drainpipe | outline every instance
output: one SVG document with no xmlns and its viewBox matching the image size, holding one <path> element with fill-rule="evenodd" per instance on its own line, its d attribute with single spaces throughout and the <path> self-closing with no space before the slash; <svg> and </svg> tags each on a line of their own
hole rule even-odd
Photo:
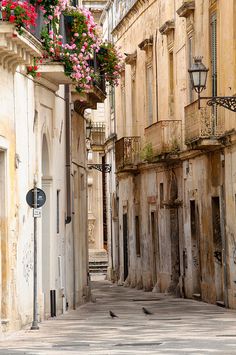
<svg viewBox="0 0 236 355">
<path fill-rule="evenodd" d="M 157 47 L 158 32 L 156 29 L 155 38 L 155 72 L 156 88 L 156 112 L 157 122 L 158 120 L 158 77 L 157 72 L 158 68 L 158 64 L 157 61 L 158 63 Z"/>
<path fill-rule="evenodd" d="M 66 85 L 65 86 L 65 106 L 66 126 L 66 188 L 67 194 L 66 199 L 67 207 L 66 211 L 67 213 L 65 221 L 66 225 L 70 223 L 72 218 L 71 217 L 71 120 L 70 99 L 70 89 L 68 84 Z"/>
</svg>

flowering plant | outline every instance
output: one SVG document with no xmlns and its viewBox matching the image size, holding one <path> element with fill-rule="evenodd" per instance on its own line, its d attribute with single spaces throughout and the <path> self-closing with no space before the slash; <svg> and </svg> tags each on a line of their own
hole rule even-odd
<svg viewBox="0 0 236 355">
<path fill-rule="evenodd" d="M 112 86 L 117 86 L 119 83 L 119 78 L 123 67 L 123 63 L 122 59 L 123 57 L 118 51 L 118 50 L 113 43 L 109 42 L 105 42 L 100 45 L 100 50 L 99 50 L 97 55 L 100 65 L 105 76 L 106 81 Z"/>
<path fill-rule="evenodd" d="M 70 30 L 71 38 L 69 43 L 63 44 L 61 35 L 59 35 L 52 30 L 48 32 L 46 28 L 41 32 L 43 45 L 46 52 L 45 56 L 47 56 L 55 61 L 60 61 L 64 63 L 65 67 L 65 74 L 71 77 L 75 83 L 79 92 L 85 89 L 90 89 L 93 82 L 94 74 L 95 76 L 94 70 L 90 67 L 89 62 L 93 55 L 94 51 L 98 51 L 100 42 L 97 32 L 96 25 L 90 12 L 85 9 L 71 7 L 66 11 L 65 15 L 72 17 L 73 21 Z"/>
<path fill-rule="evenodd" d="M 34 60 L 33 65 L 29 66 L 27 66 L 27 75 L 29 75 L 33 77 L 33 78 L 38 77 L 38 79 L 41 75 L 41 73 L 37 72 L 38 68 L 39 68 L 37 64 L 38 64 L 39 59 L 38 58 L 34 58 Z M 40 62 L 42 62 L 42 59 L 40 59 Z"/>
<path fill-rule="evenodd" d="M 3 20 L 9 21 L 10 23 L 14 23 L 17 29 L 21 34 L 22 32 L 22 28 L 26 28 L 28 29 L 32 26 L 36 26 L 36 20 L 37 16 L 34 5 L 29 4 L 25 1 L 15 0 L 3 0 L 2 3 L 2 16 Z"/>
<path fill-rule="evenodd" d="M 56 18 L 58 19 L 60 15 L 66 8 L 69 2 L 69 0 L 30 0 L 31 4 L 40 6 L 40 8 L 44 14 L 45 18 L 49 20 L 50 21 Z"/>
</svg>

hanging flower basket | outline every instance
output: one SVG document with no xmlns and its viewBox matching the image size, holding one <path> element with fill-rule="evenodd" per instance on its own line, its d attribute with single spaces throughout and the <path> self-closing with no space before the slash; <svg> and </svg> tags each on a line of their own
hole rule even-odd
<svg viewBox="0 0 236 355">
<path fill-rule="evenodd" d="M 66 8 L 69 3 L 69 0 L 30 0 L 30 3 L 35 6 L 38 5 L 39 5 L 43 13 L 45 18 L 50 21 L 54 19 L 55 18 L 59 18 L 59 17 L 61 14 Z"/>
<path fill-rule="evenodd" d="M 122 55 L 118 52 L 118 50 L 113 43 L 109 42 L 105 42 L 100 45 L 100 48 L 97 55 L 99 63 L 103 73 L 104 73 L 106 81 L 112 86 L 117 86 L 119 83 L 119 79 L 121 72 L 123 68 L 123 59 Z"/>
</svg>

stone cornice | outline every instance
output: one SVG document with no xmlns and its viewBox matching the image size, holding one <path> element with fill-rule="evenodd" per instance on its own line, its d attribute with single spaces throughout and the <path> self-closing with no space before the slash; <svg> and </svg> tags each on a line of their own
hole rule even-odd
<svg viewBox="0 0 236 355">
<path fill-rule="evenodd" d="M 142 41 L 138 46 L 141 50 L 147 51 L 149 48 L 153 46 L 153 36 L 149 37 L 151 38 L 147 38 Z"/>
<path fill-rule="evenodd" d="M 125 63 L 129 65 L 135 65 L 135 64 L 137 60 L 137 51 L 134 51 L 136 52 L 127 55 L 125 59 Z"/>
<path fill-rule="evenodd" d="M 190 14 L 194 12 L 195 8 L 195 0 L 191 1 L 193 0 L 185 0 L 182 5 L 178 8 L 177 13 L 180 17 L 184 17 L 187 18 Z"/>
<path fill-rule="evenodd" d="M 171 32 L 174 31 L 175 27 L 175 23 L 174 20 L 170 20 L 166 21 L 159 29 L 159 32 L 163 35 L 167 35 Z"/>
<path fill-rule="evenodd" d="M 119 22 L 113 29 L 111 33 L 115 37 L 117 36 L 119 39 L 125 31 L 126 30 L 136 21 L 139 16 L 149 8 L 152 4 L 156 2 L 156 0 L 137 0 L 134 5 L 133 5 Z"/>
</svg>

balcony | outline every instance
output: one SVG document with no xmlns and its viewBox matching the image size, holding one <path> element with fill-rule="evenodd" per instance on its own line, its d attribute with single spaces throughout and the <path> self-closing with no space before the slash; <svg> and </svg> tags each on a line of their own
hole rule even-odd
<svg viewBox="0 0 236 355">
<path fill-rule="evenodd" d="M 92 136 L 92 140 L 91 144 L 93 147 L 98 146 L 103 146 L 105 142 L 105 123 L 103 122 L 92 122 L 92 132 L 91 130 Z"/>
<path fill-rule="evenodd" d="M 175 153 L 180 150 L 181 146 L 182 137 L 181 124 L 181 120 L 163 120 L 153 124 L 145 129 L 145 139 L 146 143 L 151 143 L 152 145 L 153 155 L 156 156 L 163 154 L 170 153 Z"/>
<path fill-rule="evenodd" d="M 38 66 L 38 71 L 41 75 L 41 78 L 43 78 L 56 85 L 65 84 L 70 84 L 72 83 L 72 79 L 68 76 L 65 74 L 64 65 L 63 63 L 50 61 L 45 61 L 45 62 L 39 65 Z"/>
<path fill-rule="evenodd" d="M 24 29 L 23 28 L 21 36 L 13 24 L 7 23 L 9 22 L 0 21 L 0 62 L 4 68 L 14 73 L 18 65 L 31 65 L 34 57 L 38 57 L 42 55 L 42 50 L 41 43 L 29 32 Z"/>
<path fill-rule="evenodd" d="M 137 169 L 137 165 L 140 161 L 140 155 L 141 141 L 140 137 L 124 137 L 115 142 L 115 148 L 116 170 L 119 171 L 133 171 Z"/>
<path fill-rule="evenodd" d="M 202 108 L 199 110 L 197 101 L 196 101 L 185 107 L 185 144 L 192 149 L 212 149 L 220 145 L 219 138 L 223 136 L 225 132 L 225 110 L 220 107 L 212 107 L 208 106 L 203 102 L 201 101 Z"/>
</svg>

